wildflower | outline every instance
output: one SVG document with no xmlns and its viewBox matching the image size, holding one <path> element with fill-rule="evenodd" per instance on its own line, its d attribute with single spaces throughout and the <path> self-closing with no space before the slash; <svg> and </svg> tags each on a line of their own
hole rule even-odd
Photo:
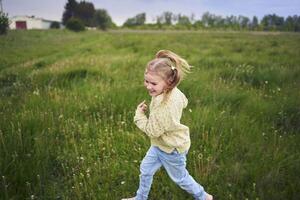
<svg viewBox="0 0 300 200">
<path fill-rule="evenodd" d="M 125 181 L 121 181 L 121 185 L 125 184 Z"/>
<path fill-rule="evenodd" d="M 202 159 L 203 158 L 203 154 L 201 153 L 199 153 L 198 156 L 199 159 Z"/>
<path fill-rule="evenodd" d="M 277 90 L 278 91 L 280 92 L 281 90 L 282 89 L 278 87 Z"/>
<path fill-rule="evenodd" d="M 189 112 L 192 112 L 192 109 L 189 109 Z"/>
<path fill-rule="evenodd" d="M 34 92 L 33 90 L 33 94 L 39 96 L 39 90 L 37 88 Z"/>
</svg>

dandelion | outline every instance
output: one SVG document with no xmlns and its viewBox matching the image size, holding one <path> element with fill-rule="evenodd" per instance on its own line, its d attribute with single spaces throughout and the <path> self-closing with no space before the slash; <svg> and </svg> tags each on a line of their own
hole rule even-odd
<svg viewBox="0 0 300 200">
<path fill-rule="evenodd" d="M 39 96 L 39 94 L 40 94 L 38 89 L 37 88 L 34 92 L 33 90 L 33 94 L 37 96 Z"/>
<path fill-rule="evenodd" d="M 202 159 L 203 158 L 203 154 L 201 153 L 199 153 L 198 156 L 199 159 Z"/>
<path fill-rule="evenodd" d="M 277 90 L 279 93 L 281 90 L 281 88 L 278 87 Z"/>
</svg>

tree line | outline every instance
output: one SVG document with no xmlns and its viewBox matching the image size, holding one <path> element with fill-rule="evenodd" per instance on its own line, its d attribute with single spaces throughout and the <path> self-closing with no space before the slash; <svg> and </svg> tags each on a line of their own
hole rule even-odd
<svg viewBox="0 0 300 200">
<path fill-rule="evenodd" d="M 190 30 L 209 29 L 243 30 L 266 31 L 291 31 L 300 32 L 300 16 L 296 15 L 284 18 L 275 14 L 270 14 L 266 15 L 260 20 L 255 15 L 251 18 L 242 15 L 236 16 L 233 15 L 224 17 L 222 16 L 213 14 L 209 12 L 205 12 L 199 20 L 195 19 L 195 15 L 188 16 L 180 14 L 176 14 L 169 11 L 165 11 L 154 19 L 155 23 L 146 23 L 146 13 L 140 13 L 130 18 L 128 18 L 120 28 L 147 29 L 186 29 Z M 63 24 L 68 27 L 68 23 L 80 23 L 86 27 L 93 27 L 105 30 L 109 28 L 118 28 L 108 13 L 105 9 L 96 9 L 93 4 L 94 3 L 83 1 L 78 2 L 75 0 L 68 0 L 65 6 L 65 9 L 63 13 L 62 20 Z"/>
<path fill-rule="evenodd" d="M 160 14 L 162 15 L 156 17 L 156 23 L 150 24 L 145 24 L 146 18 L 146 13 L 142 13 L 138 14 L 132 18 L 127 19 L 123 26 L 123 27 L 138 28 L 142 29 L 144 28 L 181 29 L 218 29 L 241 30 L 268 31 L 289 31 L 300 32 L 300 16 L 296 15 L 285 18 L 274 14 L 270 14 L 266 15 L 259 21 L 258 17 L 254 16 L 250 19 L 251 18 L 242 15 L 236 16 L 233 15 L 224 17 L 210 13 L 211 12 L 205 12 L 199 20 L 196 20 L 194 15 L 188 16 L 180 14 L 175 14 L 171 12 L 167 11 Z"/>
</svg>

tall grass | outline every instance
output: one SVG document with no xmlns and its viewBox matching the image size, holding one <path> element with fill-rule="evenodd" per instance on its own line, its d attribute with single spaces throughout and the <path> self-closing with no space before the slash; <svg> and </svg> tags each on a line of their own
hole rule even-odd
<svg viewBox="0 0 300 200">
<path fill-rule="evenodd" d="M 287 33 L 275 35 L 231 32 L 105 32 L 89 31 L 82 33 L 74 33 L 63 30 L 53 31 L 12 31 L 6 36 L 0 36 L 0 119 L 0 199 L 117 199 L 134 195 L 138 186 L 139 164 L 149 146 L 149 139 L 133 125 L 132 121 L 136 105 L 145 98 L 149 104 L 150 100 L 142 85 L 144 67 L 159 49 L 169 49 L 183 56 L 194 66 L 193 71 L 179 87 L 189 97 L 189 105 L 184 114 L 182 122 L 190 127 L 192 143 L 188 156 L 187 169 L 207 190 L 219 199 L 297 199 L 300 195 L 300 152 L 298 147 L 300 136 L 300 95 L 299 91 L 300 79 L 300 35 Z M 193 199 L 189 195 L 177 187 L 168 177 L 164 170 L 159 170 L 154 179 L 150 199 Z"/>
</svg>

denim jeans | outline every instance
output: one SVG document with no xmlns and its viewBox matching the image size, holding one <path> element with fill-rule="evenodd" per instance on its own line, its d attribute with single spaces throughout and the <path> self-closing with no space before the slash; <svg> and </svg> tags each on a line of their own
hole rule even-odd
<svg viewBox="0 0 300 200">
<path fill-rule="evenodd" d="M 161 150 L 155 146 L 151 146 L 149 149 L 140 166 L 140 179 L 139 188 L 136 195 L 136 200 L 147 200 L 148 196 L 151 187 L 153 176 L 158 169 L 162 166 L 164 167 L 167 173 L 172 180 L 183 189 L 192 195 L 195 199 L 200 200 L 205 200 L 206 193 L 201 185 L 200 185 L 191 177 L 186 169 L 186 156 L 187 152 L 183 153 L 179 153 L 175 150 L 171 153 L 167 153 Z"/>
</svg>

